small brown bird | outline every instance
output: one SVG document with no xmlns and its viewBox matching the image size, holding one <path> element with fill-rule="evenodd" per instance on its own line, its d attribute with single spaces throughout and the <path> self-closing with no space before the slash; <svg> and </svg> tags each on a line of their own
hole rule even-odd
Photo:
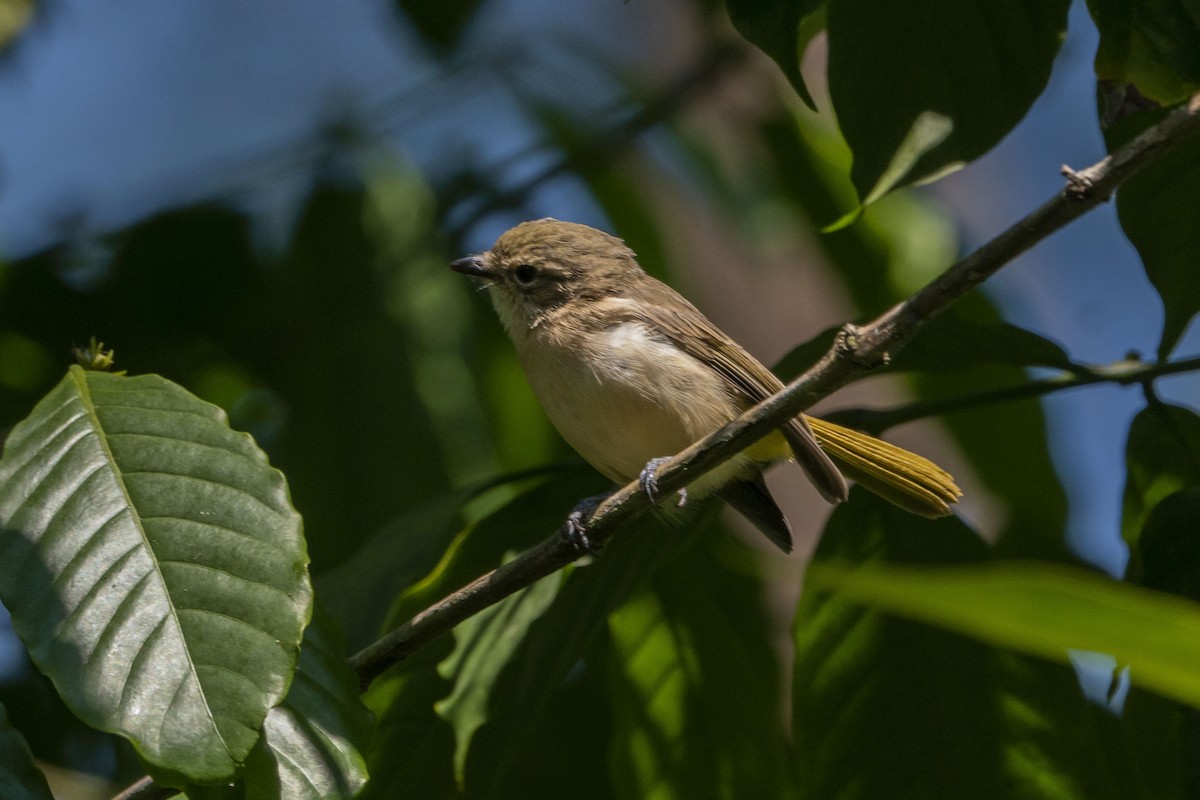
<svg viewBox="0 0 1200 800">
<path fill-rule="evenodd" d="M 586 225 L 546 219 L 522 223 L 503 234 L 489 251 L 453 262 L 452 269 L 482 279 L 534 390 L 555 427 L 578 453 L 604 475 L 623 485 L 637 477 L 652 495 L 657 464 L 727 423 L 748 408 L 783 388 L 779 379 L 672 289 L 645 273 L 623 241 Z M 765 487 L 761 469 L 771 462 L 794 457 L 824 498 L 836 504 L 848 496 L 844 474 L 905 509 L 929 517 L 945 516 L 961 494 L 950 475 L 926 459 L 865 434 L 801 414 L 780 429 L 687 486 L 693 498 L 713 492 L 738 510 L 786 553 L 793 547 L 789 524 Z"/>
</svg>

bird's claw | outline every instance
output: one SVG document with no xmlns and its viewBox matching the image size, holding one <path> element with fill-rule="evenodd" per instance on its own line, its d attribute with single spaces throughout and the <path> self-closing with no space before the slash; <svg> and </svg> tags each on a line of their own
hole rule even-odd
<svg viewBox="0 0 1200 800">
<path fill-rule="evenodd" d="M 594 555 L 598 553 L 600 548 L 592 543 L 586 533 L 588 521 L 595 510 L 608 495 L 600 495 L 586 498 L 578 502 L 567 518 L 565 525 L 564 538 L 582 555 Z"/>
<path fill-rule="evenodd" d="M 640 486 L 652 502 L 657 501 L 658 487 L 656 472 L 659 466 L 671 460 L 669 456 L 650 459 L 639 474 L 638 481 Z M 687 488 L 680 488 L 678 492 L 679 498 L 676 505 L 681 508 L 687 503 Z"/>
</svg>

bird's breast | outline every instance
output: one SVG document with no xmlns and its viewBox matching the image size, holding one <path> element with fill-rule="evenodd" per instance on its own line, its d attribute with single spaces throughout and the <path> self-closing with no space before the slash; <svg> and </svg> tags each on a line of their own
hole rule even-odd
<svg viewBox="0 0 1200 800">
<path fill-rule="evenodd" d="M 552 421 L 570 445 L 602 473 L 619 482 L 633 479 L 651 458 L 672 455 L 732 419 L 740 411 L 724 379 L 710 367 L 681 350 L 640 322 L 625 322 L 603 329 L 566 337 L 551 326 L 529 332 L 516 345 L 531 384 Z M 730 466 L 733 471 L 745 465 Z"/>
</svg>

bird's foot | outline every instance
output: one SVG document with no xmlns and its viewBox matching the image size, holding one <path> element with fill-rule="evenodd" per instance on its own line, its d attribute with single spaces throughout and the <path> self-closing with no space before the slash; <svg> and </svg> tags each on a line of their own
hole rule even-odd
<svg viewBox="0 0 1200 800">
<path fill-rule="evenodd" d="M 609 495 L 597 495 L 580 500 L 569 514 L 565 526 L 564 538 L 582 555 L 594 555 L 598 553 L 600 548 L 592 544 L 586 532 L 588 522 L 595 510 Z"/>
<path fill-rule="evenodd" d="M 656 475 L 657 468 L 663 464 L 671 460 L 669 456 L 650 459 L 641 471 L 638 478 L 639 484 L 653 503 L 657 500 L 658 486 Z M 687 488 L 682 488 L 678 490 L 679 498 L 676 505 L 681 508 L 687 503 Z"/>
</svg>

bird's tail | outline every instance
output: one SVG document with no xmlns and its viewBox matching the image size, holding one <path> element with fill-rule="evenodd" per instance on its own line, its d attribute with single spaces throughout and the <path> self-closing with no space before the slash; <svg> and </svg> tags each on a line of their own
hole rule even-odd
<svg viewBox="0 0 1200 800">
<path fill-rule="evenodd" d="M 908 511 L 931 519 L 950 514 L 950 505 L 963 495 L 951 475 L 926 458 L 869 435 L 814 417 L 806 417 L 822 449 L 830 456 L 845 475 L 890 502 Z"/>
</svg>

